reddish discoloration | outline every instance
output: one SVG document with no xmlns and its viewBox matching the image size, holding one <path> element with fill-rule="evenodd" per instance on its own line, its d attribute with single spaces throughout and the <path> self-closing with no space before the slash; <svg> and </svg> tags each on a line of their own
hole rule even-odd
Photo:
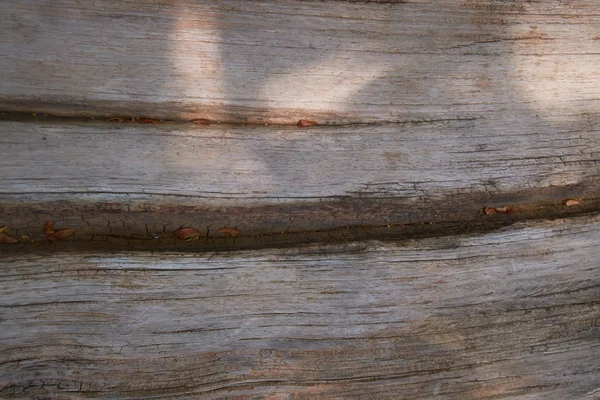
<svg viewBox="0 0 600 400">
<path fill-rule="evenodd" d="M 116 122 L 123 123 L 125 122 L 125 118 L 121 117 L 112 117 L 107 119 L 106 122 Z"/>
<path fill-rule="evenodd" d="M 77 231 L 73 228 L 64 228 L 58 230 L 53 234 L 47 236 L 48 240 L 55 241 L 59 240 L 63 240 L 71 236 Z"/>
<path fill-rule="evenodd" d="M 161 124 L 158 121 L 150 118 L 143 118 L 138 120 L 138 122 L 141 124 Z"/>
<path fill-rule="evenodd" d="M 307 120 L 301 119 L 303 120 L 299 120 L 297 124 L 298 127 L 309 127 L 315 125 L 317 125 L 317 122 L 313 120 Z"/>
<path fill-rule="evenodd" d="M 211 125 L 211 120 L 203 118 L 199 118 L 201 119 L 196 119 L 192 121 L 193 123 L 201 125 Z"/>
<path fill-rule="evenodd" d="M 11 244 L 18 243 L 18 240 L 10 236 L 9 236 L 2 232 L 0 232 L 0 243 Z"/>
<path fill-rule="evenodd" d="M 488 191 L 463 193 L 425 202 L 415 202 L 394 198 L 387 199 L 367 198 L 346 198 L 333 201 L 289 202 L 274 204 L 228 203 L 226 208 L 195 201 L 183 201 L 179 204 L 166 204 L 159 201 L 110 202 L 102 201 L 95 203 L 63 199 L 36 203 L 6 202 L 2 204 L 4 218 L 1 225 L 8 225 L 10 231 L 20 232 L 13 236 L 29 246 L 29 241 L 19 237 L 40 229 L 51 214 L 64 216 L 64 226 L 76 228 L 76 243 L 80 248 L 154 250 L 257 248 L 313 242 L 386 238 L 398 235 L 410 237 L 448 235 L 493 230 L 517 220 L 563 217 L 572 217 L 573 212 L 593 212 L 600 209 L 600 200 L 593 190 L 600 186 L 600 179 L 591 179 L 574 186 L 551 187 L 517 192 L 501 193 L 501 198 L 491 197 Z M 222 240 L 181 240 L 169 234 L 181 228 L 196 225 L 201 232 L 200 238 L 214 237 Z M 233 240 L 229 240 L 229 234 L 216 232 L 222 227 L 235 227 L 242 232 Z M 515 210 L 514 214 L 497 214 L 495 207 L 509 203 Z M 565 199 L 587 199 L 577 206 L 568 208 L 562 204 Z M 159 241 L 148 237 L 149 232 L 164 232 Z M 495 215 L 486 215 L 483 208 L 487 203 Z M 3 251 L 19 249 L 21 246 L 3 246 Z M 476 213 L 470 205 L 481 204 L 481 208 Z M 34 245 L 43 248 L 45 240 Z M 532 198 L 538 201 L 529 203 L 523 201 Z M 243 222 L 243 230 L 235 224 Z M 435 221 L 432 225 L 424 221 Z"/>
<path fill-rule="evenodd" d="M 51 220 L 46 220 L 44 227 L 44 233 L 47 239 L 51 241 L 63 240 L 73 235 L 77 231 L 73 228 L 64 228 L 54 231 L 53 224 Z"/>
<path fill-rule="evenodd" d="M 240 231 L 234 228 L 229 227 L 226 227 L 219 229 L 220 234 L 221 233 L 225 233 L 230 235 L 230 237 L 236 237 L 239 235 Z"/>
<path fill-rule="evenodd" d="M 501 207 L 495 208 L 495 211 L 499 213 L 513 213 L 514 211 L 514 209 L 510 206 L 505 206 Z"/>
<path fill-rule="evenodd" d="M 173 235 L 179 239 L 185 240 L 200 236 L 202 234 L 197 230 L 193 228 L 185 227 L 174 232 Z"/>
<path fill-rule="evenodd" d="M 53 224 L 51 220 L 47 220 L 45 223 L 44 228 L 44 233 L 46 236 L 47 237 L 50 235 L 54 234 L 55 232 L 53 229 Z"/>
<path fill-rule="evenodd" d="M 488 215 L 494 215 L 496 212 L 497 211 L 493 208 L 489 207 L 485 207 L 484 210 L 485 214 Z"/>
<path fill-rule="evenodd" d="M 567 199 L 563 201 L 563 204 L 568 207 L 580 205 L 580 201 L 576 199 Z"/>
<path fill-rule="evenodd" d="M 506 213 L 511 214 L 509 213 L 514 213 L 514 209 L 510 206 L 506 206 L 493 208 L 494 207 L 485 207 L 483 212 L 487 215 L 493 215 L 497 213 Z"/>
</svg>

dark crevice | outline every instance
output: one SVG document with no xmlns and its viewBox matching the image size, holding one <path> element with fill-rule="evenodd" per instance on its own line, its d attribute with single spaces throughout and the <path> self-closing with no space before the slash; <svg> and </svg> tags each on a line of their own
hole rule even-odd
<svg viewBox="0 0 600 400">
<path fill-rule="evenodd" d="M 43 123 L 104 123 L 108 126 L 119 126 L 142 125 L 150 127 L 157 125 L 152 123 L 139 124 L 139 120 L 155 120 L 159 125 L 174 126 L 186 123 L 193 124 L 193 120 L 186 120 L 175 117 L 166 119 L 161 116 L 122 114 L 124 115 L 102 115 L 91 110 L 80 115 L 56 115 L 40 112 L 25 112 L 0 110 L 0 121 Z M 331 122 L 335 117 L 329 116 L 326 123 L 317 122 L 317 126 L 300 128 L 302 130 L 320 128 L 336 128 L 360 126 L 405 125 L 414 125 L 433 124 L 462 121 L 473 121 L 483 118 L 474 116 L 445 118 L 384 120 L 341 122 Z M 297 126 L 298 120 L 291 120 L 287 123 L 266 123 L 262 121 L 248 120 L 242 123 L 238 119 L 213 121 L 210 127 L 219 126 L 235 127 L 246 126 L 268 126 L 273 128 Z M 126 118 L 125 122 L 107 121 L 116 117 Z M 194 125 L 201 129 L 207 129 L 206 125 Z M 340 116 L 337 120 L 344 121 L 348 119 Z M 132 118 L 137 121 L 130 122 Z"/>
<path fill-rule="evenodd" d="M 436 218 L 419 220 L 419 216 L 425 216 L 429 210 L 407 210 L 414 213 L 416 221 L 394 222 L 383 224 L 347 224 L 334 218 L 326 222 L 333 227 L 309 228 L 324 223 L 319 218 L 320 214 L 331 216 L 331 210 L 326 209 L 336 205 L 322 202 L 293 209 L 288 205 L 233 210 L 234 214 L 225 215 L 228 219 L 256 217 L 256 224 L 247 224 L 236 238 L 205 227 L 206 235 L 188 241 L 175 238 L 173 232 L 181 227 L 181 214 L 191 222 L 182 225 L 201 228 L 193 222 L 206 217 L 206 211 L 190 209 L 176 206 L 158 207 L 152 210 L 135 212 L 104 211 L 91 206 L 83 207 L 77 204 L 70 204 L 53 213 L 47 204 L 22 205 L 16 210 L 5 210 L 1 223 L 28 235 L 17 244 L 1 244 L 4 255 L 37 252 L 125 251 L 182 252 L 205 252 L 271 248 L 283 248 L 318 243 L 345 243 L 375 240 L 400 242 L 411 239 L 442 237 L 450 238 L 457 235 L 480 234 L 501 230 L 518 223 L 588 216 L 592 219 L 600 214 L 600 198 L 583 200 L 579 206 L 568 207 L 560 203 L 546 204 L 541 203 L 512 205 L 513 212 L 487 215 L 480 209 L 457 212 L 447 209 L 440 209 Z M 73 214 L 85 213 L 85 220 L 74 236 L 63 241 L 53 242 L 43 239 L 42 226 L 45 215 L 60 215 L 66 208 Z M 291 212 L 307 225 L 299 229 L 278 230 L 276 226 L 261 222 L 260 218 L 278 218 Z M 126 219 L 127 225 L 117 233 L 107 230 L 105 219 Z M 213 214 L 206 225 L 214 225 L 219 216 Z M 373 204 L 361 203 L 367 213 Z M 102 224 L 94 225 L 88 221 L 102 220 Z M 152 227 L 160 223 L 160 230 L 154 232 Z M 39 227 L 32 228 L 34 221 L 39 221 Z M 344 209 L 342 201 L 337 204 L 338 209 Z M 26 220 L 29 227 L 18 226 Z M 369 222 L 369 217 L 365 215 L 364 221 Z M 176 222 L 168 223 L 169 218 Z M 165 227 L 171 225 L 172 231 Z M 28 233 L 38 231 L 37 235 Z M 371 209 L 375 214 L 378 209 Z M 383 205 L 389 208 L 390 204 Z"/>
</svg>

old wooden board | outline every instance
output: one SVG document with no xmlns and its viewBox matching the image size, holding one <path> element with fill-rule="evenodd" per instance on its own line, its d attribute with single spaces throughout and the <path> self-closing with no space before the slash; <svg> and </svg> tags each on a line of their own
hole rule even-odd
<svg viewBox="0 0 600 400">
<path fill-rule="evenodd" d="M 371 241 L 341 245 L 314 245 L 285 250 L 193 254 L 147 253 L 89 253 L 3 257 L 0 265 L 0 383 L 1 397 L 69 399 L 77 398 L 328 399 L 596 399 L 600 393 L 600 267 L 597 256 L 600 234 L 600 215 L 522 224 L 492 233 L 386 243 Z"/>
<path fill-rule="evenodd" d="M 515 112 L 554 120 L 589 115 L 597 119 L 600 96 L 600 18 L 596 0 L 499 1 L 483 0 L 356 1 L 149 1 L 5 0 L 0 18 L 0 68 L 3 77 L 0 87 L 0 110 L 46 112 L 61 115 L 105 116 L 122 114 L 169 119 L 209 118 L 222 121 L 252 123 L 295 123 L 298 119 L 308 117 L 327 124 L 408 121 L 481 116 L 505 111 L 507 118 Z"/>
<path fill-rule="evenodd" d="M 1 226 L 8 225 L 11 234 L 39 239 L 45 220 L 53 220 L 57 225 L 76 228 L 78 239 L 117 237 L 164 239 L 183 225 L 199 229 L 203 236 L 229 236 L 217 232 L 221 227 L 235 227 L 243 236 L 298 233 L 354 227 L 382 227 L 482 221 L 503 217 L 482 215 L 481 208 L 513 205 L 515 219 L 545 217 L 598 209 L 600 194 L 599 174 L 600 132 L 595 125 L 566 131 L 540 121 L 519 132 L 509 127 L 520 123 L 518 117 L 506 122 L 492 119 L 364 126 L 318 127 L 303 130 L 295 127 L 218 125 L 208 127 L 186 124 L 149 125 L 47 120 L 43 116 L 29 121 L 0 121 L 0 142 L 3 152 L 0 162 Z M 579 198 L 579 206 L 564 207 L 563 199 Z"/>
<path fill-rule="evenodd" d="M 600 120 L 571 125 L 568 131 L 547 122 L 517 115 L 508 121 L 493 118 L 419 123 L 300 128 L 281 126 L 226 125 L 202 127 L 192 124 L 151 125 L 45 121 L 43 117 L 24 122 L 0 121 L 0 137 L 3 153 L 1 159 L 0 194 L 87 193 L 146 195 L 170 195 L 211 200 L 237 199 L 242 202 L 281 203 L 285 201 L 349 197 L 376 198 L 399 197 L 411 202 L 442 198 L 452 194 L 481 192 L 498 193 L 582 184 L 600 176 Z"/>
<path fill-rule="evenodd" d="M 595 0 L 512 0 L 316 1 L 6 0 L 0 18 L 0 376 L 0 397 L 47 399 L 99 398 L 306 399 L 599 399 L 600 395 L 600 289 L 599 281 L 600 207 L 600 17 Z M 175 237 L 181 227 L 196 228 L 190 241 Z M 294 126 L 299 119 L 317 120 L 318 125 L 303 129 Z M 74 228 L 59 241 L 53 232 L 62 228 Z M 133 123 L 108 123 L 107 117 L 125 117 Z M 211 126 L 191 124 L 194 118 L 209 118 Z"/>
</svg>

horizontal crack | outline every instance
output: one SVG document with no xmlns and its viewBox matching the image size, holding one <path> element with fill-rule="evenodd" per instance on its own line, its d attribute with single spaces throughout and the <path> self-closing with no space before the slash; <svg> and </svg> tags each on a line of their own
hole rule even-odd
<svg viewBox="0 0 600 400">
<path fill-rule="evenodd" d="M 139 203 L 132 212 L 132 204 L 112 204 L 88 202 L 75 202 L 4 205 L 0 221 L 9 228 L 3 233 L 18 239 L 16 244 L 0 244 L 5 252 L 108 250 L 173 251 L 189 252 L 250 249 L 294 246 L 312 243 L 339 243 L 370 240 L 400 240 L 448 236 L 461 234 L 490 232 L 519 222 L 600 214 L 600 197 L 581 199 L 573 207 L 560 202 L 513 203 L 508 207 L 498 207 L 489 215 L 481 208 L 471 208 L 472 204 L 455 201 L 411 205 L 399 199 L 384 201 L 380 199 L 351 199 L 252 207 L 231 207 L 224 209 L 175 205 L 150 206 Z M 75 228 L 74 236 L 58 241 L 50 241 L 45 238 L 42 228 L 45 220 L 54 220 L 54 229 Z M 183 227 L 190 227 L 201 233 L 186 240 L 176 238 L 174 232 Z M 236 229 L 221 231 L 225 226 Z"/>
<path fill-rule="evenodd" d="M 90 113 L 86 116 L 57 116 L 46 113 L 19 112 L 0 110 L 0 121 L 47 123 L 65 123 L 69 122 L 88 123 L 102 123 L 112 126 L 122 126 L 141 125 L 152 126 L 157 124 L 177 126 L 185 123 L 192 124 L 197 120 L 182 119 L 176 117 L 167 119 L 148 116 L 133 116 L 125 114 L 117 117 Z M 333 116 L 327 118 L 326 122 L 316 121 L 316 127 L 327 128 L 337 128 L 359 126 L 404 125 L 414 125 L 431 124 L 464 121 L 472 121 L 482 118 L 472 116 L 441 118 L 435 118 L 387 120 L 380 120 L 353 122 L 331 122 L 337 118 Z M 254 121 L 240 122 L 233 118 L 229 120 L 213 120 L 203 119 L 197 126 L 215 125 L 232 127 L 251 126 L 268 126 L 273 128 L 298 126 L 298 120 L 291 120 L 286 123 L 273 123 L 262 121 Z M 341 116 L 337 120 L 349 119 Z M 298 129 L 306 129 L 306 126 Z"/>
</svg>

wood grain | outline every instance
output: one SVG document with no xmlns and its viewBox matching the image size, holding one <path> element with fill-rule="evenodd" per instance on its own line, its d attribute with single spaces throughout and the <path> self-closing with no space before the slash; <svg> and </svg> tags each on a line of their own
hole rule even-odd
<svg viewBox="0 0 600 400">
<path fill-rule="evenodd" d="M 294 124 L 300 119 L 312 119 L 325 124 L 388 122 L 483 116 L 503 111 L 510 115 L 516 112 L 560 121 L 590 112 L 597 121 L 600 79 L 597 66 L 600 62 L 599 17 L 596 0 L 499 1 L 493 0 L 437 0 L 369 2 L 315 1 L 146 1 L 6 0 L 0 18 L 0 70 L 4 71 L 0 94 L 0 109 L 11 111 L 46 112 L 61 115 L 107 116 L 130 115 L 172 119 L 207 118 L 229 122 Z"/>
<path fill-rule="evenodd" d="M 599 176 L 600 148 L 600 125 L 573 124 L 571 132 L 539 121 L 517 131 L 523 121 L 516 116 L 512 121 L 481 119 L 377 126 L 313 127 L 308 131 L 292 127 L 268 127 L 234 126 L 198 127 L 192 124 L 176 124 L 153 126 L 88 123 L 0 122 L 0 138 L 3 151 L 1 161 L 0 194 L 72 193 L 145 194 L 191 196 L 211 200 L 224 198 L 281 202 L 298 199 L 345 197 L 398 197 L 414 202 L 458 192 L 505 191 L 572 185 Z"/>
<path fill-rule="evenodd" d="M 0 121 L 0 144 L 4 150 L 0 162 L 0 226 L 8 225 L 15 234 L 39 238 L 46 220 L 54 220 L 58 227 L 76 227 L 76 239 L 113 237 L 164 238 L 183 226 L 192 227 L 213 237 L 221 227 L 232 227 L 241 231 L 241 236 L 327 230 L 342 228 L 494 220 L 500 218 L 539 218 L 598 209 L 600 196 L 600 129 L 577 121 L 569 132 L 540 120 L 519 131 L 515 128 L 521 121 L 516 116 L 510 121 L 486 119 L 364 126 L 298 128 L 278 126 L 258 126 L 174 124 L 150 125 L 57 121 L 39 116 L 28 121 Z M 482 207 L 501 207 L 510 204 L 519 212 L 512 216 L 482 216 Z M 580 206 L 565 207 L 563 199 L 580 198 Z"/>
<path fill-rule="evenodd" d="M 91 253 L 7 256 L 0 261 L 0 348 L 3 360 L 0 366 L 0 395 L 4 398 L 80 398 L 319 399 L 596 399 L 600 380 L 600 271 L 596 253 L 600 231 L 599 215 L 551 221 L 519 224 L 493 233 L 386 243 L 370 241 L 340 245 L 313 245 L 284 250 L 194 254 L 147 253 Z"/>
<path fill-rule="evenodd" d="M 1 398 L 62 399 L 94 398 L 305 399 L 597 399 L 600 395 L 600 291 L 597 255 L 600 233 L 599 16 L 595 0 L 532 2 L 528 0 L 307 1 L 75 0 L 6 0 L 0 17 L 0 225 L 18 244 L 0 244 L 0 391 Z M 58 231 L 75 234 L 52 243 L 42 233 L 48 219 Z M 172 236 L 182 226 L 197 229 L 201 236 L 187 243 Z M 513 206 L 514 214 L 484 215 L 483 207 Z M 108 118 L 136 118 L 145 125 L 108 123 Z M 300 120 L 315 120 L 319 125 L 301 129 L 294 125 Z M 208 118 L 210 126 L 180 122 Z M 564 199 L 576 199 L 580 203 L 568 208 Z M 219 232 L 224 226 L 236 236 Z"/>
</svg>

